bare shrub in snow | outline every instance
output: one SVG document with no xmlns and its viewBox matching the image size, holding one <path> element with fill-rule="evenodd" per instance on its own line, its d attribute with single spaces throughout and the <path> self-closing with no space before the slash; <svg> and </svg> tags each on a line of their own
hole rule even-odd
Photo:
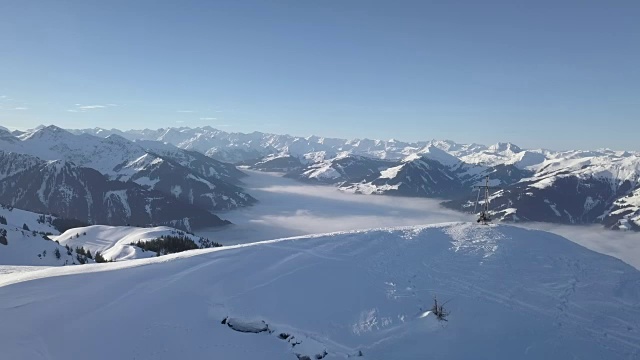
<svg viewBox="0 0 640 360">
<path fill-rule="evenodd" d="M 448 321 L 447 316 L 451 313 L 445 309 L 444 310 L 444 305 L 447 303 L 439 304 L 438 303 L 437 297 L 434 296 L 434 304 L 432 308 L 431 307 L 431 312 L 436 316 L 439 321 Z"/>
</svg>

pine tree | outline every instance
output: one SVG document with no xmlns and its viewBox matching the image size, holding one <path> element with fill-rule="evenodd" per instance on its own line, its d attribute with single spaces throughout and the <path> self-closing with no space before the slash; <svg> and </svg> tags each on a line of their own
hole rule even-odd
<svg viewBox="0 0 640 360">
<path fill-rule="evenodd" d="M 88 251 L 87 249 L 86 253 L 86 257 L 90 259 L 93 259 L 93 257 L 89 249 Z"/>
<path fill-rule="evenodd" d="M 7 231 L 4 229 L 0 229 L 0 244 L 7 245 L 8 245 L 7 237 Z"/>
<path fill-rule="evenodd" d="M 23 230 L 30 231 L 30 230 L 26 223 L 24 223 L 23 226 Z"/>
<path fill-rule="evenodd" d="M 0 224 L 2 224 L 7 225 L 7 221 L 5 217 L 4 216 L 0 216 Z"/>
<path fill-rule="evenodd" d="M 95 255 L 94 255 L 96 263 L 102 263 L 107 262 L 105 258 L 103 257 L 99 251 L 96 251 Z"/>
<path fill-rule="evenodd" d="M 58 248 L 56 248 L 54 252 L 54 254 L 56 258 L 57 259 L 59 260 L 61 258 L 61 254 Z"/>
</svg>

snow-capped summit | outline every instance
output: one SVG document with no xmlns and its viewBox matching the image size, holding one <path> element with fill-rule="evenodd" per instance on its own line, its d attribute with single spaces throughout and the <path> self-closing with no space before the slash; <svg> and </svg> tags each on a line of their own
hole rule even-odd
<svg viewBox="0 0 640 360">
<path fill-rule="evenodd" d="M 444 165 L 451 166 L 455 166 L 460 164 L 461 160 L 431 143 L 414 154 L 409 156 L 403 160 L 406 161 L 404 162 L 416 159 L 416 156 L 427 158 L 437 161 Z"/>
<path fill-rule="evenodd" d="M 518 153 L 522 151 L 522 149 L 517 146 L 516 145 L 509 142 L 498 142 L 498 143 L 491 145 L 487 150 L 491 152 L 507 152 Z"/>
</svg>

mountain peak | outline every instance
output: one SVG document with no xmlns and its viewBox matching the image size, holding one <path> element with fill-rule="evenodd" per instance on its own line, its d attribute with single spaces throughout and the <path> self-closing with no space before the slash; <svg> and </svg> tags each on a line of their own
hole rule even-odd
<svg viewBox="0 0 640 360">
<path fill-rule="evenodd" d="M 523 150 L 514 144 L 509 142 L 499 142 L 495 144 L 490 146 L 488 150 L 492 152 L 501 152 L 510 151 L 514 153 L 520 152 Z"/>
<path fill-rule="evenodd" d="M 41 126 L 37 127 L 35 131 L 28 135 L 25 139 L 42 138 L 54 138 L 56 139 L 63 136 L 73 136 L 73 134 L 57 126 L 53 125 L 46 126 Z"/>
<path fill-rule="evenodd" d="M 460 159 L 450 154 L 446 151 L 432 144 L 428 144 L 428 145 L 416 153 L 412 159 L 406 158 L 405 157 L 405 161 L 410 160 L 415 160 L 418 155 L 421 158 L 425 158 L 437 161 L 444 165 L 448 166 L 452 166 L 460 163 Z"/>
<path fill-rule="evenodd" d="M 133 142 L 117 134 L 111 134 L 104 139 L 108 140 L 113 143 L 128 144 Z"/>
</svg>

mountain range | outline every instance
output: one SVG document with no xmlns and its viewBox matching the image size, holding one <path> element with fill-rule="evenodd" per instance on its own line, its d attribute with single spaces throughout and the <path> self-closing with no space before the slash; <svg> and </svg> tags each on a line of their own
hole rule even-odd
<svg viewBox="0 0 640 360">
<path fill-rule="evenodd" d="M 312 183 L 333 185 L 344 191 L 362 194 L 431 197 L 442 199 L 445 206 L 462 211 L 473 211 L 476 206 L 476 194 L 472 190 L 473 186 L 482 184 L 488 175 L 493 189 L 490 199 L 493 218 L 510 221 L 539 221 L 573 224 L 600 223 L 609 228 L 640 230 L 640 153 L 605 149 L 557 151 L 545 149 L 523 149 L 512 143 L 499 143 L 489 146 L 478 144 L 461 144 L 448 140 L 405 142 L 397 140 L 342 139 L 313 136 L 303 137 L 262 133 L 229 133 L 209 127 L 190 128 L 186 127 L 121 131 L 116 129 L 107 130 L 102 128 L 65 130 L 49 126 L 23 132 L 1 132 L 0 143 L 5 151 L 25 152 L 46 159 L 62 159 L 82 165 L 89 164 L 111 179 L 132 181 L 144 187 L 211 211 L 249 205 L 256 201 L 240 189 L 242 173 L 229 163 L 257 170 L 282 172 L 285 176 Z M 90 140 L 91 146 L 68 147 L 66 140 L 55 140 L 51 132 L 80 143 Z M 28 142 L 46 137 L 48 146 L 36 147 Z M 103 160 L 104 148 L 114 154 Z"/>
<path fill-rule="evenodd" d="M 0 130 L 0 203 L 36 212 L 55 213 L 62 217 L 82 220 L 89 223 L 116 225 L 137 224 L 142 225 L 159 224 L 172 226 L 187 230 L 199 227 L 210 227 L 228 224 L 210 212 L 252 205 L 256 200 L 243 191 L 241 179 L 245 174 L 232 165 L 220 162 L 197 152 L 180 149 L 171 145 L 146 141 L 135 143 L 117 135 L 102 138 L 86 134 L 76 135 L 55 126 L 47 126 L 17 135 Z"/>
</svg>

